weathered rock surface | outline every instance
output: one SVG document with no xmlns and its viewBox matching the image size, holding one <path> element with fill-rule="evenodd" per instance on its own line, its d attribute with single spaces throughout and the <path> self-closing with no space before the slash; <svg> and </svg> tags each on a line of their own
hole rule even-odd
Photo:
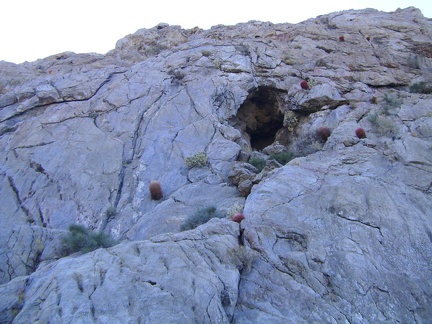
<svg viewBox="0 0 432 324">
<path fill-rule="evenodd" d="M 238 297 L 238 284 L 242 272 L 248 268 L 253 260 L 255 252 L 238 245 L 239 227 L 235 222 L 215 220 L 210 222 L 204 229 L 199 228 L 192 233 L 166 234 L 154 237 L 150 240 L 124 243 L 110 249 L 100 249 L 82 256 L 65 258 L 41 268 L 36 276 L 30 275 L 24 297 L 25 303 L 15 322 L 126 322 L 151 322 L 184 323 L 194 321 L 203 322 L 228 322 L 232 319 Z M 114 308 L 111 297 L 117 300 Z M 40 280 L 41 275 L 48 280 Z"/>
<path fill-rule="evenodd" d="M 432 81 L 432 22 L 413 7 L 391 13 L 367 10 L 332 13 L 294 25 L 257 22 L 190 30 L 164 24 L 124 37 L 108 55 L 64 53 L 22 65 L 0 62 L 0 226 L 0 322 L 26 323 L 30 322 L 223 323 L 324 323 L 431 322 L 432 270 L 432 94 L 409 92 L 410 85 Z M 109 233 L 121 242 L 118 246 L 62 258 L 60 242 L 69 225 L 77 223 Z M 284 166 L 274 165 L 259 176 L 247 162 L 259 150 L 269 154 L 275 149 L 290 151 L 297 157 Z M 226 219 L 215 219 L 191 231 L 179 232 L 182 225 L 197 209 L 214 206 L 228 215 Z M 148 193 L 148 183 L 156 179 L 162 184 L 163 200 L 153 201 Z M 187 166 L 185 159 L 203 151 L 208 161 L 205 166 Z M 246 219 L 239 224 L 229 221 L 233 211 L 243 207 Z M 332 131 L 326 142 L 317 137 L 317 129 L 323 125 Z M 361 126 L 367 137 L 359 140 L 354 133 Z M 308 78 L 310 90 L 301 89 L 299 81 Z"/>
</svg>

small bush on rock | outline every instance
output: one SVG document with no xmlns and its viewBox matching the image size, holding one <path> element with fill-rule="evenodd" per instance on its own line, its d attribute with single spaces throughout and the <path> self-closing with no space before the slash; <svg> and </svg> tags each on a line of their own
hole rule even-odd
<svg viewBox="0 0 432 324">
<path fill-rule="evenodd" d="M 69 255 L 76 252 L 81 252 L 85 253 L 90 252 L 99 248 L 107 248 L 117 244 L 117 242 L 110 236 L 102 232 L 93 232 L 85 227 L 77 224 L 69 225 L 69 231 L 68 235 L 62 238 L 62 251 L 65 256 Z"/>
<path fill-rule="evenodd" d="M 278 153 L 272 153 L 269 158 L 270 159 L 275 160 L 281 164 L 284 165 L 286 164 L 294 158 L 294 154 L 290 152 L 280 152 Z"/>
<path fill-rule="evenodd" d="M 296 157 L 305 156 L 312 154 L 323 149 L 323 142 L 318 135 L 316 130 L 303 135 L 295 140 L 291 148 L 294 153 Z"/>
<path fill-rule="evenodd" d="M 163 195 L 161 184 L 158 181 L 154 180 L 150 182 L 149 187 L 150 194 L 152 199 L 154 200 L 158 200 L 162 199 Z"/>
<path fill-rule="evenodd" d="M 116 213 L 116 208 L 112 206 L 110 206 L 105 212 L 105 216 L 107 220 L 111 219 L 112 218 L 116 215 L 117 211 Z"/>
<path fill-rule="evenodd" d="M 289 110 L 289 111 L 284 112 L 283 126 L 286 127 L 289 132 L 294 132 L 294 131 L 297 126 L 299 122 L 299 118 L 298 113 L 296 113 L 293 111 Z"/>
<path fill-rule="evenodd" d="M 250 50 L 248 46 L 244 44 L 240 44 L 242 45 L 235 45 L 234 48 L 243 55 L 246 56 L 250 56 Z"/>
<path fill-rule="evenodd" d="M 282 59 L 283 62 L 288 65 L 294 65 L 295 63 L 295 62 L 289 55 L 285 55 Z"/>
<path fill-rule="evenodd" d="M 402 100 L 399 98 L 393 95 L 385 93 L 387 94 L 384 95 L 383 102 L 381 108 L 381 112 L 385 115 L 390 115 L 391 110 L 398 107 L 402 104 Z"/>
<path fill-rule="evenodd" d="M 248 162 L 248 163 L 252 165 L 256 168 L 257 168 L 260 173 L 264 168 L 266 164 L 266 160 L 262 158 L 250 158 Z"/>
<path fill-rule="evenodd" d="M 201 52 L 203 56 L 207 57 L 211 56 L 212 52 L 208 50 L 202 50 L 202 52 Z"/>
<path fill-rule="evenodd" d="M 182 71 L 178 69 L 173 69 L 173 68 L 169 70 L 168 73 L 169 74 L 174 77 L 172 78 L 177 81 L 181 81 L 185 76 L 185 73 Z"/>
<path fill-rule="evenodd" d="M 232 216 L 238 213 L 242 213 L 243 211 L 244 205 L 243 205 L 236 203 L 231 207 L 231 208 L 227 214 Z"/>
<path fill-rule="evenodd" d="M 428 94 L 432 94 L 432 84 L 429 84 L 423 81 L 412 84 L 409 88 L 409 91 L 412 93 Z"/>
<path fill-rule="evenodd" d="M 233 264 L 241 273 L 246 274 L 250 272 L 252 267 L 253 262 L 258 258 L 259 254 L 255 251 L 245 246 L 239 245 L 239 246 L 227 250 L 225 257 L 224 255 L 225 260 L 224 261 L 229 264 Z"/>
<path fill-rule="evenodd" d="M 212 206 L 206 208 L 200 209 L 195 213 L 187 218 L 183 225 L 179 228 L 183 231 L 190 230 L 195 228 L 207 222 L 212 218 L 222 218 L 226 216 L 216 209 L 217 208 Z"/>
<path fill-rule="evenodd" d="M 373 113 L 368 116 L 369 123 L 370 122 L 371 123 L 377 133 L 381 135 L 388 136 L 394 138 L 398 133 L 398 128 L 396 124 L 391 118 L 390 116 L 385 115 L 377 113 Z"/>
<path fill-rule="evenodd" d="M 208 161 L 207 156 L 205 152 L 200 152 L 191 157 L 187 157 L 185 158 L 185 162 L 188 167 L 204 167 L 207 165 Z"/>
</svg>

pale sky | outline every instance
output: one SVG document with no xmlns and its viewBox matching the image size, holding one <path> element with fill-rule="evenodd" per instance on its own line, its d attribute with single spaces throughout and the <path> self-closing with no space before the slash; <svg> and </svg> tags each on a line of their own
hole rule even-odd
<svg viewBox="0 0 432 324">
<path fill-rule="evenodd" d="M 297 0 L 265 0 L 261 1 L 227 0 L 200 1 L 194 0 L 122 0 L 118 1 L 102 0 L 2 0 L 0 20 L 0 60 L 18 63 L 35 60 L 66 51 L 81 53 L 94 52 L 104 54 L 115 47 L 116 41 L 142 28 L 151 28 L 161 22 L 188 28 L 198 27 L 206 29 L 218 24 L 230 25 L 251 20 L 268 21 L 275 23 L 295 23 L 324 14 L 340 10 L 373 8 L 384 11 L 390 11 L 411 6 L 419 8 L 425 17 L 432 18 L 432 0 Z"/>
</svg>

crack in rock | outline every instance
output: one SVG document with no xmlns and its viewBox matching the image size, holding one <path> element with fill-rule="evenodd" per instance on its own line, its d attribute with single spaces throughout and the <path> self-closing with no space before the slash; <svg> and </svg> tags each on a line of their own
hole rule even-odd
<svg viewBox="0 0 432 324">
<path fill-rule="evenodd" d="M 380 226 L 374 225 L 370 223 L 361 221 L 361 220 L 356 219 L 352 219 L 343 215 L 342 213 L 336 213 L 336 216 L 340 218 L 344 219 L 351 222 L 358 223 L 371 228 L 376 229 L 378 230 L 381 236 L 382 238 L 383 236 Z"/>
</svg>

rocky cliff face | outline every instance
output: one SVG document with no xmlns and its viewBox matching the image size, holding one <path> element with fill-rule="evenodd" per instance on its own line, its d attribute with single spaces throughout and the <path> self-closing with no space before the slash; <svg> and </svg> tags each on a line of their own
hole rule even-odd
<svg viewBox="0 0 432 324">
<path fill-rule="evenodd" d="M 432 22 L 413 7 L 391 13 L 368 10 L 333 13 L 295 25 L 251 22 L 234 26 L 216 26 L 209 30 L 188 30 L 162 24 L 126 37 L 107 55 L 65 53 L 22 65 L 0 62 L 0 182 L 0 283 L 0 322 L 195 323 L 374 323 L 381 322 L 426 323 L 432 321 L 432 90 Z M 70 224 L 80 224 L 112 235 L 121 242 L 114 247 L 62 257 L 61 242 Z M 200 208 L 214 206 L 227 217 L 213 219 L 195 229 L 182 232 L 182 225 Z M 147 188 L 151 180 L 159 180 L 164 194 L 162 200 L 152 200 Z M 239 224 L 229 219 L 240 208 L 246 218 Z M 272 158 L 278 155 L 295 157 L 285 165 Z"/>
</svg>

